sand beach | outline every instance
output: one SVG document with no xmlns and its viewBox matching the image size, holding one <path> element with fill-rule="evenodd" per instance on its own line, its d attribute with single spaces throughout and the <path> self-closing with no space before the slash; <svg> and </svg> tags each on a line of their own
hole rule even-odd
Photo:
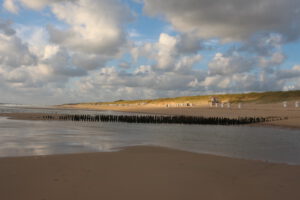
<svg viewBox="0 0 300 200">
<path fill-rule="evenodd" d="M 52 200 L 113 199 L 143 200 L 152 199 L 161 200 L 170 199 L 179 200 L 183 199 L 232 200 L 248 199 L 265 200 L 299 199 L 300 171 L 300 165 L 278 164 L 260 161 L 233 158 L 204 154 L 187 152 L 179 150 L 150 146 L 125 147 L 122 151 L 110 152 L 90 153 L 0 158 L 0 189 L 1 199 L 10 200 Z M 287 117 L 289 119 L 262 124 L 258 126 L 271 126 L 298 130 L 300 126 L 300 110 L 293 108 L 283 108 L 278 104 L 255 105 L 247 104 L 241 109 L 233 107 L 231 109 L 203 107 L 184 107 L 180 108 L 150 107 L 76 107 L 71 109 L 111 110 L 138 113 L 197 116 L 221 116 L 226 117 L 255 116 L 274 116 Z M 12 119 L 31 120 L 40 120 L 43 114 L 37 113 L 10 113 L 1 115 Z"/>
<path fill-rule="evenodd" d="M 258 161 L 253 161 L 193 153 L 157 147 L 149 147 L 141 146 L 127 148 L 118 152 L 80 154 L 66 155 L 42 156 L 7 158 L 0 158 L 0 189 L 1 199 L 12 200 L 39 200 L 43 199 L 52 200 L 79 200 L 86 199 L 90 200 L 107 199 L 146 200 L 150 199 L 163 200 L 169 199 L 180 200 L 184 199 L 195 200 L 203 199 L 212 200 L 254 200 L 265 200 L 300 199 L 299 189 L 300 179 L 300 166 L 294 166 L 283 164 L 274 164 Z"/>
<path fill-rule="evenodd" d="M 227 1 L 213 0 L 1 0 L 0 29 L 0 200 L 300 200 L 300 0 L 233 0 Z"/>
</svg>

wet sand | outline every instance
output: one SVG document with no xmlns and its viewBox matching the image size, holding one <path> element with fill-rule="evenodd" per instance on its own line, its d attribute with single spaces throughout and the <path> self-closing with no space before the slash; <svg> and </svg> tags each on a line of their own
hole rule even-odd
<svg viewBox="0 0 300 200">
<path fill-rule="evenodd" d="M 187 199 L 192 200 L 204 199 L 209 200 L 265 200 L 300 199 L 300 166 L 291 166 L 283 164 L 273 164 L 257 161 L 253 161 L 193 153 L 156 147 L 130 147 L 118 152 L 44 156 L 9 158 L 0 158 L 0 191 L 1 199 L 10 200 L 80 200 L 84 199 L 93 200 L 105 199 L 110 200 L 117 200 L 122 199 L 127 200 L 164 200 L 168 199 L 177 200 Z"/>
<path fill-rule="evenodd" d="M 288 119 L 286 120 L 275 121 L 266 123 L 260 125 L 274 126 L 290 128 L 296 129 L 300 129 L 300 108 L 296 108 L 294 105 L 294 102 L 288 102 L 288 107 L 283 109 L 282 103 L 278 103 L 260 104 L 253 103 L 243 104 L 241 109 L 238 109 L 237 104 L 232 104 L 229 110 L 226 106 L 223 108 L 211 108 L 207 106 L 185 107 L 173 107 L 157 106 L 153 105 L 149 106 L 90 106 L 92 105 L 85 106 L 81 105 L 65 106 L 59 106 L 62 108 L 85 109 L 100 110 L 109 110 L 129 112 L 149 114 L 181 115 L 192 116 L 215 117 L 225 117 L 229 118 L 246 117 L 268 117 L 272 116 L 279 117 L 288 117 Z"/>
<path fill-rule="evenodd" d="M 109 110 L 123 112 L 150 114 L 177 115 L 193 116 L 214 117 L 239 118 L 237 117 L 273 117 L 288 118 L 284 120 L 275 121 L 264 123 L 256 124 L 259 126 L 272 126 L 285 128 L 300 129 L 300 108 L 293 107 L 293 102 L 289 102 L 289 108 L 283 108 L 281 103 L 267 104 L 243 104 L 242 108 L 238 109 L 236 104 L 232 104 L 231 108 L 212 108 L 207 106 L 187 107 L 169 107 L 169 108 L 161 106 L 80 106 L 75 105 L 52 107 L 55 108 L 64 109 L 105 110 Z M 2 113 L 0 116 L 8 117 L 12 119 L 31 120 L 40 120 L 44 114 L 36 113 Z"/>
<path fill-rule="evenodd" d="M 261 108 L 261 109 L 254 108 L 232 109 L 210 108 L 205 108 L 150 108 L 130 109 L 126 111 L 131 112 L 136 112 L 154 114 L 182 115 L 193 116 L 217 117 L 237 118 L 240 117 L 268 117 L 272 116 L 285 118 L 285 117 L 289 118 L 285 120 L 274 121 L 265 123 L 261 123 L 260 125 L 269 126 L 273 126 L 284 127 L 289 128 L 300 129 L 300 109 L 265 109 Z"/>
</svg>

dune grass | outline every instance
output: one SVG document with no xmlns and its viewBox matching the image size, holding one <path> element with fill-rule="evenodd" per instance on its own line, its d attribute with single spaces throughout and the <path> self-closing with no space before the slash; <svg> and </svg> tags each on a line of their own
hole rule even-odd
<svg viewBox="0 0 300 200">
<path fill-rule="evenodd" d="M 219 98 L 223 102 L 228 102 L 235 103 L 239 102 L 248 103 L 273 103 L 285 101 L 300 100 L 300 89 L 295 91 L 286 91 L 264 92 L 256 92 L 240 94 L 228 94 L 210 95 L 188 96 L 184 96 L 172 98 L 144 99 L 146 100 L 120 100 L 112 102 L 92 102 L 86 103 L 64 104 L 65 105 L 100 105 L 98 106 L 105 105 L 117 105 L 124 104 L 122 105 L 131 104 L 161 104 L 184 103 L 205 103 L 209 101 L 212 96 Z"/>
</svg>

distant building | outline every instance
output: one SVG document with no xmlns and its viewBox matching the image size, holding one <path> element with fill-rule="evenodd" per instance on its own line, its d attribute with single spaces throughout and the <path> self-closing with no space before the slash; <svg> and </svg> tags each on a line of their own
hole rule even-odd
<svg viewBox="0 0 300 200">
<path fill-rule="evenodd" d="M 211 106 L 216 106 L 220 103 L 222 102 L 216 97 L 211 97 L 211 100 L 210 98 L 209 102 Z"/>
</svg>

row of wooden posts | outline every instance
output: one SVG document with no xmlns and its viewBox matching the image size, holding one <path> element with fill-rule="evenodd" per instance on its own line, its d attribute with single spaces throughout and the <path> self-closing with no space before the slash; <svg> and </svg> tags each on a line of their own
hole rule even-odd
<svg viewBox="0 0 300 200">
<path fill-rule="evenodd" d="M 44 120 L 59 120 L 70 121 L 93 122 L 115 122 L 138 123 L 147 123 L 160 124 L 164 123 L 169 124 L 205 124 L 210 125 L 208 124 L 215 125 L 235 125 L 250 124 L 277 120 L 281 120 L 283 118 L 275 117 L 269 117 L 265 118 L 261 117 L 242 117 L 236 118 L 214 117 L 209 117 L 187 116 L 168 116 L 146 115 L 46 115 L 41 117 Z"/>
</svg>

